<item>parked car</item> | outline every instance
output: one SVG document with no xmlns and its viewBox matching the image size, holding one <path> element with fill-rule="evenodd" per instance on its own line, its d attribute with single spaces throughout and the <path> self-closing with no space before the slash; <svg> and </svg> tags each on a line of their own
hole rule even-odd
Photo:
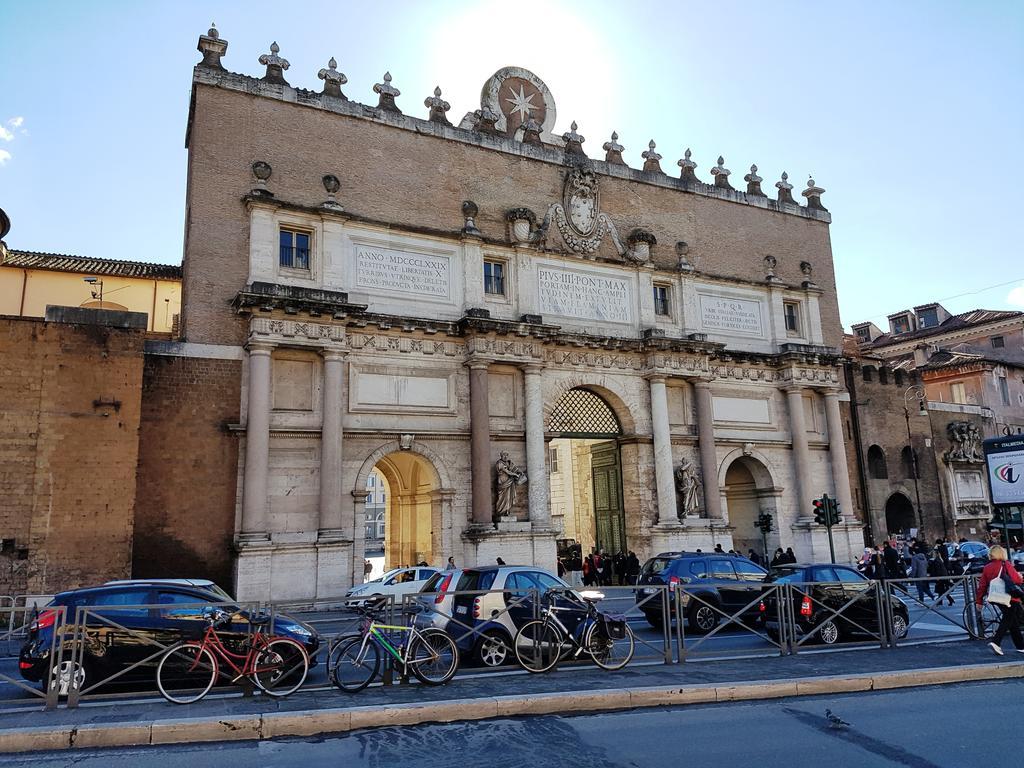
<svg viewBox="0 0 1024 768">
<path fill-rule="evenodd" d="M 378 578 L 353 587 L 346 593 L 347 601 L 351 603 L 365 603 L 367 598 L 392 595 L 400 602 L 403 595 L 419 593 L 425 583 L 434 576 L 439 573 L 438 569 L 432 567 L 418 566 L 391 569 Z"/>
<path fill-rule="evenodd" d="M 815 640 L 830 645 L 853 636 L 879 632 L 878 611 L 878 589 L 872 589 L 872 583 L 852 566 L 813 563 L 809 564 L 790 564 L 774 567 L 764 580 L 766 584 L 790 583 L 797 585 L 793 592 L 793 615 L 796 621 L 798 633 L 805 636 L 817 630 Z M 768 635 L 775 638 L 779 637 L 778 604 L 777 593 L 768 593 L 758 606 Z M 898 638 L 904 638 L 909 630 L 909 612 L 906 604 L 896 596 L 892 596 L 893 634 Z M 852 600 L 851 604 L 837 615 L 830 612 L 839 610 Z"/>
<path fill-rule="evenodd" d="M 431 578 L 422 588 L 420 602 L 431 609 L 420 614 L 420 620 L 442 629 L 454 639 L 465 659 L 490 667 L 500 666 L 514 658 L 512 640 L 521 625 L 534 616 L 533 596 L 553 589 L 570 593 L 570 597 L 554 596 L 555 606 L 571 610 L 557 614 L 572 632 L 586 613 L 582 601 L 565 581 L 545 570 L 534 566 L 510 566 L 506 565 L 444 571 Z M 504 590 L 480 595 L 452 593 L 485 591 Z"/>
<path fill-rule="evenodd" d="M 987 561 L 990 547 L 982 542 L 974 541 L 966 541 L 958 544 L 950 543 L 946 544 L 947 551 L 950 559 L 957 559 L 964 566 L 969 560 L 980 559 Z"/>
<path fill-rule="evenodd" d="M 166 646 L 183 639 L 199 639 L 207 626 L 203 605 L 228 602 L 222 610 L 233 612 L 231 625 L 219 633 L 228 646 L 241 642 L 249 628 L 249 617 L 224 590 L 211 581 L 186 579 L 116 581 L 99 586 L 58 593 L 29 625 L 28 637 L 19 654 L 19 671 L 30 682 L 43 682 L 48 674 L 59 680 L 64 693 L 73 679 L 81 689 L 127 668 L 121 679 L 153 679 L 161 645 Z M 64 657 L 59 668 L 49 658 L 57 616 L 56 606 L 66 607 L 66 623 L 74 623 L 78 607 L 88 607 L 97 615 L 85 619 L 85 649 L 81 664 L 71 661 L 69 657 L 70 642 L 65 639 Z M 287 615 L 277 614 L 271 633 L 294 639 L 305 647 L 313 666 L 320 639 L 315 629 Z M 145 604 L 159 607 L 139 608 Z"/>
<path fill-rule="evenodd" d="M 652 587 L 667 585 L 671 588 L 681 585 L 687 587 L 681 599 L 687 628 L 697 634 L 706 634 L 715 628 L 722 617 L 715 607 L 728 615 L 733 615 L 743 610 L 742 619 L 758 620 L 758 603 L 755 599 L 757 592 L 750 585 L 762 583 L 768 572 L 745 557 L 725 554 L 689 552 L 666 552 L 649 559 L 642 568 L 638 584 Z M 646 599 L 658 590 L 641 588 L 637 593 L 637 603 L 652 627 L 661 627 L 663 622 L 663 609 L 660 601 Z M 675 600 L 670 600 L 670 617 L 674 618 Z"/>
</svg>

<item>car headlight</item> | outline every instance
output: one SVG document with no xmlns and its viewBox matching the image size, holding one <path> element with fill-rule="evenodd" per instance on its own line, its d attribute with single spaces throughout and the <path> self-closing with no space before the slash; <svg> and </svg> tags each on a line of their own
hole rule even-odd
<svg viewBox="0 0 1024 768">
<path fill-rule="evenodd" d="M 287 625 L 283 627 L 284 630 L 303 637 L 312 637 L 314 633 L 300 625 L 296 624 L 294 625 Z"/>
</svg>

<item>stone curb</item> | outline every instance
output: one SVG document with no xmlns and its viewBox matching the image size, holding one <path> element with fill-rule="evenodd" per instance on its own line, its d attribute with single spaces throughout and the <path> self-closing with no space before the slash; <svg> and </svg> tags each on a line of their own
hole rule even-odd
<svg viewBox="0 0 1024 768">
<path fill-rule="evenodd" d="M 726 702 L 891 689 L 974 681 L 1024 677 L 1024 662 L 904 670 L 872 674 L 802 678 L 772 681 L 739 681 L 681 686 L 663 686 L 502 696 L 390 705 L 326 709 L 248 715 L 154 720 L 148 723 L 131 722 L 11 729 L 0 729 L 0 753 L 236 740 L 262 740 L 283 737 L 305 737 L 379 727 L 474 720 L 501 717 L 605 711 L 647 707 Z"/>
</svg>

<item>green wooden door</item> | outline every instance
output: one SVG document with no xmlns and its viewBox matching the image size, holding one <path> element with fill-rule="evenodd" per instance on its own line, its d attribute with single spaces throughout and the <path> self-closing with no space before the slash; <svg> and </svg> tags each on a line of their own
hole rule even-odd
<svg viewBox="0 0 1024 768">
<path fill-rule="evenodd" d="M 610 554 L 620 551 L 627 552 L 622 494 L 621 475 L 619 452 L 616 442 L 611 441 L 593 445 L 591 449 L 593 495 L 596 527 L 596 547 Z"/>
</svg>

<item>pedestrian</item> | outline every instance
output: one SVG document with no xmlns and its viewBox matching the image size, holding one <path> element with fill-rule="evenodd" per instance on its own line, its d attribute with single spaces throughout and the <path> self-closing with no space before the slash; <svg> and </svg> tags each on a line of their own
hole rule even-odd
<svg viewBox="0 0 1024 768">
<path fill-rule="evenodd" d="M 564 578 L 566 573 L 566 568 L 562 557 L 557 557 L 556 560 L 557 574 L 559 578 Z"/>
<path fill-rule="evenodd" d="M 451 571 L 456 569 L 456 565 L 453 556 L 448 557 L 446 565 L 444 569 L 446 571 Z"/>
<path fill-rule="evenodd" d="M 626 584 L 626 555 L 620 550 L 614 557 L 613 561 L 615 577 L 619 586 Z"/>
<path fill-rule="evenodd" d="M 781 548 L 777 548 L 770 562 L 770 566 L 774 567 L 785 564 L 785 555 L 783 549 Z"/>
<path fill-rule="evenodd" d="M 569 562 L 570 580 L 573 587 L 581 587 L 583 584 L 583 562 L 581 556 L 581 549 L 578 547 L 574 549 Z"/>
<path fill-rule="evenodd" d="M 902 559 L 897 549 L 895 540 L 891 539 L 886 541 L 883 551 L 883 561 L 885 576 L 886 579 L 896 579 L 905 578 L 905 571 L 903 570 Z"/>
<path fill-rule="evenodd" d="M 719 554 L 725 554 L 721 544 L 716 543 L 714 547 L 714 553 Z"/>
<path fill-rule="evenodd" d="M 928 571 L 930 576 L 937 577 L 934 582 L 935 592 L 940 603 L 944 593 L 950 607 L 954 604 L 954 599 L 951 593 L 951 587 L 949 579 L 941 578 L 948 576 L 948 571 L 946 563 L 948 562 L 948 556 L 945 545 L 939 540 L 933 552 L 933 557 L 929 560 Z M 940 553 L 947 553 L 944 559 Z"/>
<path fill-rule="evenodd" d="M 613 578 L 614 566 L 612 557 L 604 553 L 602 560 L 601 577 L 602 575 L 601 584 L 603 586 L 612 586 L 613 582 Z"/>
<path fill-rule="evenodd" d="M 593 585 L 595 569 L 594 556 L 593 554 L 588 554 L 584 559 L 582 569 L 582 582 L 584 587 L 589 587 Z"/>
<path fill-rule="evenodd" d="M 1020 595 L 1021 575 L 1008 564 L 1006 550 L 998 545 L 991 548 L 989 554 L 990 561 L 982 571 L 977 590 L 976 605 L 980 612 L 983 599 L 997 606 L 1001 613 L 1001 618 L 997 629 L 989 645 L 996 654 L 1002 656 L 1004 653 L 1001 647 L 1002 638 L 1009 632 L 1014 646 L 1018 652 L 1024 653 L 1024 638 L 1021 633 L 1022 607 Z"/>
<path fill-rule="evenodd" d="M 373 570 L 373 565 L 369 559 L 364 559 L 364 581 L 368 580 Z"/>
<path fill-rule="evenodd" d="M 757 565 L 761 565 L 762 560 L 760 555 L 758 555 L 752 548 L 748 550 L 748 554 L 747 556 L 750 561 Z"/>
<path fill-rule="evenodd" d="M 911 568 L 910 575 L 912 579 L 926 579 L 928 575 L 928 559 L 922 550 L 919 547 L 914 553 L 911 559 Z M 918 597 L 920 601 L 924 600 L 926 596 L 934 600 L 936 596 L 932 593 L 930 582 L 926 580 L 919 580 L 914 582 L 917 589 Z"/>
<path fill-rule="evenodd" d="M 627 564 L 628 584 L 634 584 L 638 583 L 638 579 L 641 571 L 641 566 L 638 557 L 634 551 L 629 551 L 627 559 Z"/>
<path fill-rule="evenodd" d="M 496 564 L 499 566 L 505 566 L 506 564 L 504 560 L 499 556 L 500 557 L 496 557 Z"/>
<path fill-rule="evenodd" d="M 786 563 L 793 564 L 797 563 L 797 559 L 791 547 L 787 547 L 785 555 L 786 557 Z"/>
</svg>

